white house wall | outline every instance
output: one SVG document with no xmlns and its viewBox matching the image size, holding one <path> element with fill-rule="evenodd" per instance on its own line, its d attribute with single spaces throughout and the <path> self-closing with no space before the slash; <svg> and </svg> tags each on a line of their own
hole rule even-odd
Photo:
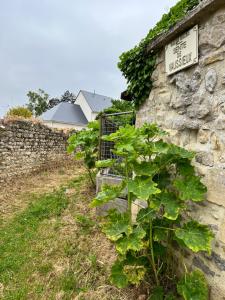
<svg viewBox="0 0 225 300">
<path fill-rule="evenodd" d="M 54 128 L 64 130 L 69 129 L 67 130 L 74 129 L 79 131 L 85 128 L 87 127 L 85 126 L 70 124 L 63 123 L 48 121 L 50 122 L 46 121 L 43 121 L 43 124 L 51 128 Z"/>
<path fill-rule="evenodd" d="M 96 113 L 92 112 L 92 118 L 91 116 L 92 120 L 93 122 L 96 118 L 98 114 L 99 113 Z"/>
<path fill-rule="evenodd" d="M 82 93 L 83 92 L 80 92 L 76 100 L 75 104 L 81 105 L 80 106 L 84 114 L 88 121 L 89 122 L 94 120 L 97 114 L 92 112 L 92 111 L 85 98 Z"/>
</svg>

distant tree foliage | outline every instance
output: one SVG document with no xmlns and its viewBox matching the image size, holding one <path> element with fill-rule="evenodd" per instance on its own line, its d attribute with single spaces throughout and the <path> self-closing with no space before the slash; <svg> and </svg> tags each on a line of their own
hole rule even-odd
<svg viewBox="0 0 225 300">
<path fill-rule="evenodd" d="M 7 116 L 13 117 L 17 117 L 30 118 L 32 117 L 32 113 L 28 108 L 19 106 L 18 107 L 14 107 L 8 110 L 10 111 L 7 112 Z"/>
<path fill-rule="evenodd" d="M 68 90 L 61 96 L 60 101 L 61 102 L 65 102 L 74 103 L 76 99 L 76 96 Z"/>
<path fill-rule="evenodd" d="M 134 113 L 111 116 L 110 119 L 112 121 L 119 126 L 124 126 L 127 124 L 133 124 L 135 123 L 135 108 L 133 102 L 126 101 L 122 100 L 112 100 L 112 106 L 108 108 L 107 108 L 102 112 L 98 114 L 97 119 L 99 119 L 101 115 L 107 114 L 111 114 L 127 112 L 131 112 L 133 111 Z"/>
<path fill-rule="evenodd" d="M 47 101 L 48 99 L 47 104 L 47 108 L 46 110 L 50 109 L 62 102 L 74 103 L 76 99 L 76 96 L 68 90 L 59 98 L 57 97 L 49 99 L 48 97 Z"/>
<path fill-rule="evenodd" d="M 49 100 L 48 109 L 50 109 L 57 105 L 61 102 L 60 99 L 56 98 L 52 98 Z"/>
<path fill-rule="evenodd" d="M 33 91 L 29 91 L 27 94 L 28 98 L 28 102 L 27 107 L 36 117 L 41 115 L 43 113 L 49 109 L 50 109 L 62 102 L 74 103 L 76 99 L 76 96 L 68 90 L 59 98 L 49 98 L 49 94 L 47 94 L 44 90 L 40 89 L 39 88 L 37 92 Z"/>
<path fill-rule="evenodd" d="M 27 107 L 36 117 L 41 115 L 43 113 L 48 109 L 49 101 L 49 96 L 44 90 L 40 89 L 36 92 L 32 91 L 29 91 L 27 94 L 28 98 L 28 102 Z"/>
<path fill-rule="evenodd" d="M 134 106 L 133 102 L 126 101 L 122 100 L 112 100 L 112 106 L 108 108 L 107 108 L 102 112 L 108 114 L 122 112 L 132 111 L 134 110 Z"/>
</svg>

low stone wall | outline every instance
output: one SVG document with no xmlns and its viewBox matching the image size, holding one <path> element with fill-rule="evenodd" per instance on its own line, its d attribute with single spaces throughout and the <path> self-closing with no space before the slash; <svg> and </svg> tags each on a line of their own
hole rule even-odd
<svg viewBox="0 0 225 300">
<path fill-rule="evenodd" d="M 192 22 L 189 26 L 199 25 L 199 63 L 172 76 L 167 76 L 165 69 L 165 49 L 159 51 L 156 70 L 153 75 L 153 88 L 149 97 L 137 114 L 137 126 L 141 126 L 145 122 L 154 122 L 170 133 L 170 141 L 187 149 L 196 151 L 197 155 L 194 163 L 197 171 L 201 176 L 208 189 L 207 200 L 202 204 L 194 206 L 191 215 L 202 223 L 209 224 L 215 234 L 212 255 L 210 256 L 203 254 L 188 257 L 189 266 L 201 268 L 205 273 L 212 288 L 210 299 L 219 300 L 225 300 L 225 5 L 213 13 L 207 11 L 197 23 Z"/>
<path fill-rule="evenodd" d="M 0 123 L 0 185 L 2 185 L 10 180 L 15 179 L 18 177 L 26 175 L 39 170 L 51 168 L 65 163 L 70 159 L 66 153 L 66 147 L 68 135 L 60 131 L 53 130 L 42 124 L 24 120 L 2 120 Z"/>
</svg>

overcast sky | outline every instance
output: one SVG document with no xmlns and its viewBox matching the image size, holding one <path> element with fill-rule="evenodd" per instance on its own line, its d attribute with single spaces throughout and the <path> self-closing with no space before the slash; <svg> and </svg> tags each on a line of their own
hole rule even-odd
<svg viewBox="0 0 225 300">
<path fill-rule="evenodd" d="M 0 14 L 0 117 L 10 106 L 23 105 L 27 102 L 26 94 L 30 90 L 44 89 L 52 97 L 61 96 L 66 89 L 76 93 L 81 89 L 87 90 L 117 98 L 126 87 L 126 83 L 117 67 L 118 57 L 122 52 L 131 48 L 141 40 L 155 23 L 160 19 L 162 14 L 167 12 L 169 8 L 175 4 L 177 0 L 50 0 L 2 0 Z"/>
</svg>

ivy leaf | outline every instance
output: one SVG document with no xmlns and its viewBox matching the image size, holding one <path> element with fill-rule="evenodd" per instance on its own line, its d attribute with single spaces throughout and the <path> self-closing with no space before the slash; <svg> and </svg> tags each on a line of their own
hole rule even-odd
<svg viewBox="0 0 225 300">
<path fill-rule="evenodd" d="M 196 201 L 194 202 L 199 202 L 204 200 L 204 196 L 207 191 L 207 189 L 201 182 L 199 177 L 195 176 L 192 176 L 184 179 L 176 179 L 173 184 L 177 189 L 179 193 L 180 199 L 184 201 L 189 200 Z"/>
<path fill-rule="evenodd" d="M 135 179 L 133 180 L 129 180 L 128 185 L 128 190 L 134 194 L 140 199 L 144 200 L 148 200 L 151 195 L 157 194 L 161 192 L 156 186 L 158 185 L 149 178 L 141 177 L 135 177 Z"/>
<path fill-rule="evenodd" d="M 152 209 L 148 207 L 149 208 L 142 208 L 138 213 L 136 221 L 139 223 L 149 223 L 149 221 L 153 220 L 156 216 L 155 211 Z"/>
<path fill-rule="evenodd" d="M 115 161 L 116 160 L 110 159 L 106 159 L 108 160 L 97 161 L 96 163 L 96 167 L 99 168 L 103 168 L 112 167 L 114 165 Z"/>
<path fill-rule="evenodd" d="M 128 214 L 114 214 L 112 221 L 107 223 L 104 225 L 102 230 L 111 241 L 116 241 L 120 239 L 123 235 L 124 233 L 129 236 L 132 232 L 132 228 L 129 223 L 129 218 Z"/>
<path fill-rule="evenodd" d="M 134 171 L 137 176 L 143 176 L 141 175 L 148 176 L 152 176 L 158 171 L 158 167 L 151 162 L 144 161 L 140 163 L 138 163 L 138 162 L 134 164 Z"/>
<path fill-rule="evenodd" d="M 189 274 L 186 274 L 182 280 L 177 284 L 177 290 L 180 295 L 186 300 L 208 300 L 208 289 L 206 280 L 204 275 L 200 270 L 196 270 Z"/>
<path fill-rule="evenodd" d="M 150 207 L 159 211 L 162 205 L 164 209 L 164 213 L 163 216 L 168 219 L 171 220 L 176 220 L 178 217 L 181 211 L 181 210 L 185 208 L 184 204 L 179 201 L 176 197 L 176 195 L 172 193 L 167 193 L 165 192 L 161 194 L 157 198 L 153 198 L 150 204 Z"/>
<path fill-rule="evenodd" d="M 129 250 L 138 251 L 139 251 L 145 247 L 144 242 L 142 241 L 146 234 L 146 232 L 140 227 L 136 227 L 133 231 L 129 236 L 126 236 L 121 239 L 117 241 L 116 246 L 117 251 L 122 255 L 125 255 Z"/>
<path fill-rule="evenodd" d="M 124 274 L 123 270 L 124 266 L 124 262 L 122 261 L 117 260 L 113 265 L 111 270 L 111 274 L 110 279 L 111 283 L 115 285 L 116 287 L 121 288 L 125 288 L 128 284 L 128 279 L 126 275 Z"/>
<path fill-rule="evenodd" d="M 124 183 L 120 184 L 122 185 L 113 186 L 107 185 L 103 185 L 102 190 L 102 191 L 98 193 L 96 197 L 95 197 L 91 203 L 90 207 L 95 207 L 100 206 L 107 203 L 111 200 L 113 200 L 117 198 L 120 194 L 122 191 L 124 187 Z"/>
<path fill-rule="evenodd" d="M 195 221 L 191 221 L 185 224 L 184 224 L 182 228 L 177 228 L 175 231 L 175 236 L 179 239 L 190 249 L 194 252 L 203 251 L 207 251 L 210 255 L 211 251 L 211 241 L 214 237 L 213 233 L 209 230 L 208 226 L 200 224 Z"/>
</svg>

